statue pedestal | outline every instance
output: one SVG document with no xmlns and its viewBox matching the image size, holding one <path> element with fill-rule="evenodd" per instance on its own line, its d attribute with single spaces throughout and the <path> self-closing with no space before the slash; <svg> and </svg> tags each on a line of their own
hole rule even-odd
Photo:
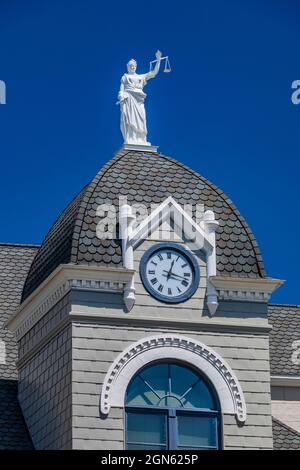
<svg viewBox="0 0 300 470">
<path fill-rule="evenodd" d="M 159 148 L 158 146 L 148 145 L 130 144 L 126 144 L 124 143 L 121 148 L 122 150 L 126 150 L 130 151 L 131 150 L 144 152 L 148 152 L 157 153 Z"/>
</svg>

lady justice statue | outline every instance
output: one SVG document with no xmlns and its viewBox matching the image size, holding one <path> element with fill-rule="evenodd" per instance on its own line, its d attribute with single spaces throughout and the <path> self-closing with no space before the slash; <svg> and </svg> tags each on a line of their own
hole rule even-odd
<svg viewBox="0 0 300 470">
<path fill-rule="evenodd" d="M 120 125 L 125 144 L 148 145 L 152 145 L 147 140 L 147 135 L 146 116 L 144 102 L 147 95 L 144 93 L 143 89 L 149 79 L 154 78 L 158 73 L 160 68 L 161 60 L 165 58 L 169 68 L 168 57 L 163 57 L 159 49 L 156 53 L 156 60 L 150 63 L 150 71 L 145 74 L 136 74 L 137 62 L 132 58 L 127 64 L 127 72 L 122 76 L 120 90 L 118 96 L 118 104 L 120 104 L 120 110 L 121 114 Z M 153 70 L 151 65 L 155 63 Z M 165 71 L 170 71 L 170 69 L 165 69 Z"/>
</svg>

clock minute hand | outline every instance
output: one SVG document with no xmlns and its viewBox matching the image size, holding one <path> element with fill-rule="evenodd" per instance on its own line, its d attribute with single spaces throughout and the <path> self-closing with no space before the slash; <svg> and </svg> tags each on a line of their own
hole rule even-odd
<svg viewBox="0 0 300 470">
<path fill-rule="evenodd" d="M 169 272 L 165 270 L 163 271 L 167 273 L 168 273 L 169 278 L 171 276 L 175 276 L 181 278 L 181 279 L 185 279 L 185 277 L 183 277 L 175 273 L 171 272 L 171 273 L 169 277 Z"/>
<path fill-rule="evenodd" d="M 172 269 L 175 261 L 174 259 L 171 264 L 170 270 L 168 272 L 167 276 L 167 280 L 168 280 L 172 273 Z"/>
<path fill-rule="evenodd" d="M 175 276 L 181 279 L 186 280 L 185 277 L 183 277 L 175 273 L 172 273 L 171 276 Z"/>
</svg>

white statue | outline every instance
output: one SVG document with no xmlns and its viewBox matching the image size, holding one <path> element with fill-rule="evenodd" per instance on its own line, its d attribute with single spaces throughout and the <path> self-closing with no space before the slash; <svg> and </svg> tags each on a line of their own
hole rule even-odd
<svg viewBox="0 0 300 470">
<path fill-rule="evenodd" d="M 122 76 L 120 90 L 118 96 L 118 104 L 120 104 L 121 120 L 120 125 L 125 144 L 150 145 L 147 141 L 147 133 L 146 116 L 144 102 L 147 95 L 144 93 L 143 88 L 147 83 L 148 80 L 155 77 L 159 72 L 162 55 L 159 49 L 156 53 L 156 60 L 154 69 L 145 74 L 136 74 L 137 62 L 133 59 L 130 60 L 127 65 L 127 72 Z"/>
</svg>

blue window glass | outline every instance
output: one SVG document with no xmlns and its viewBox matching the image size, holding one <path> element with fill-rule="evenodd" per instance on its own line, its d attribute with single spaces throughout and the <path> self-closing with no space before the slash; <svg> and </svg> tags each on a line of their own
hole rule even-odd
<svg viewBox="0 0 300 470">
<path fill-rule="evenodd" d="M 219 449 L 219 405 L 214 392 L 211 387 L 202 376 L 192 369 L 177 363 L 156 363 L 142 370 L 133 378 L 128 387 L 126 397 L 126 449 Z"/>
<path fill-rule="evenodd" d="M 177 416 L 178 434 L 178 448 L 183 449 L 200 449 L 206 448 L 217 449 L 217 435 L 216 431 L 217 427 L 217 418 L 208 416 L 189 416 L 181 415 Z"/>
<path fill-rule="evenodd" d="M 162 364 L 158 364 L 143 371 L 136 376 L 131 383 L 129 389 L 128 387 L 126 405 L 139 405 L 143 404 L 152 405 L 157 405 L 162 397 L 166 396 L 168 392 L 168 365 Z"/>
<path fill-rule="evenodd" d="M 135 412 L 127 412 L 127 449 L 136 449 L 140 448 L 161 450 L 166 449 L 166 414 L 150 413 L 152 414 Z"/>
</svg>

